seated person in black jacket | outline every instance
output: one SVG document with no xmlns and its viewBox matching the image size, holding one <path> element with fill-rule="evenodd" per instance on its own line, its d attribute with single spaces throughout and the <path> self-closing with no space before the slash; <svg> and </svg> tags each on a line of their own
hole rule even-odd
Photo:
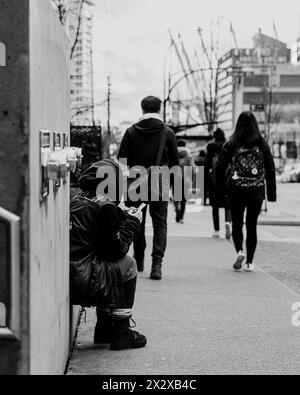
<svg viewBox="0 0 300 395">
<path fill-rule="evenodd" d="M 97 323 L 94 338 L 96 344 L 110 343 L 111 350 L 119 350 L 131 348 L 140 348 L 146 346 L 146 337 L 130 329 L 130 322 L 134 301 L 137 279 L 137 266 L 135 260 L 127 255 L 134 239 L 138 236 L 142 217 L 141 211 L 134 209 L 130 209 L 125 212 L 119 208 L 119 176 L 121 171 L 117 163 L 108 159 L 96 163 L 84 172 L 80 179 L 80 187 L 82 192 L 74 198 L 71 204 L 71 219 L 76 217 L 76 221 L 73 220 L 70 234 L 71 240 L 71 261 L 79 260 L 88 254 L 90 250 L 96 250 L 98 269 L 101 273 L 99 287 L 101 294 L 97 310 Z M 103 175 L 113 169 L 115 173 L 115 185 L 111 185 L 116 192 L 114 201 L 103 196 L 99 195 L 99 185 L 106 179 L 99 177 L 99 169 Z"/>
</svg>

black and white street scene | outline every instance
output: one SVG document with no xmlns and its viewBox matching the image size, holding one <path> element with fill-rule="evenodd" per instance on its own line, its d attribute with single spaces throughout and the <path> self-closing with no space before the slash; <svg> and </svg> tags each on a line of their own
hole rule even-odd
<svg viewBox="0 0 300 395">
<path fill-rule="evenodd" d="M 97 376 L 97 391 L 185 390 L 196 391 L 200 388 L 199 376 L 224 375 L 300 375 L 300 4 L 297 0 L 240 2 L 233 0 L 36 0 L 0 0 L 0 375 Z"/>
</svg>

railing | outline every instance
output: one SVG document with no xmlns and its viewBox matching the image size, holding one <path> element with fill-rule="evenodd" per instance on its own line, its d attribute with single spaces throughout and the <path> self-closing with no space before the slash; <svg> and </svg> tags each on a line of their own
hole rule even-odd
<svg viewBox="0 0 300 395">
<path fill-rule="evenodd" d="M 20 218 L 4 209 L 0 208 L 0 225 L 4 226 L 5 232 L 6 251 L 7 251 L 6 262 L 2 262 L 2 264 L 6 265 L 8 297 L 8 302 L 6 306 L 2 303 L 2 314 L 4 314 L 5 326 L 0 327 L 0 342 L 2 339 L 13 340 L 18 340 L 20 335 L 20 255 Z"/>
</svg>

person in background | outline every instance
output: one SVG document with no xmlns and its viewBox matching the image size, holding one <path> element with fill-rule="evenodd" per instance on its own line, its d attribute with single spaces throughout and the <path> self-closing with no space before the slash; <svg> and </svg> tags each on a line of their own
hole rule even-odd
<svg viewBox="0 0 300 395">
<path fill-rule="evenodd" d="M 186 200 L 185 191 L 192 187 L 192 180 L 185 177 L 185 168 L 188 167 L 193 166 L 192 158 L 186 146 L 186 142 L 183 140 L 179 140 L 177 144 L 178 148 L 179 164 L 181 168 L 182 174 L 182 182 L 183 192 L 181 201 L 176 201 L 174 198 L 174 202 L 176 214 L 176 222 L 184 225 L 184 218 L 186 209 L 186 205 L 187 201 Z"/>
<path fill-rule="evenodd" d="M 198 156 L 194 159 L 194 162 L 195 166 L 200 167 L 205 167 L 206 161 L 206 149 L 201 149 L 199 152 Z M 207 175 L 205 171 L 204 172 L 204 206 L 208 206 L 209 205 L 208 202 L 209 197 L 207 183 Z"/>
<path fill-rule="evenodd" d="M 207 150 L 205 166 L 205 170 L 208 187 L 209 198 L 212 209 L 213 221 L 214 229 L 213 238 L 220 238 L 220 209 L 224 207 L 225 213 L 225 235 L 227 240 L 231 240 L 231 218 L 228 200 L 225 193 L 218 193 L 216 173 L 216 165 L 221 151 L 226 141 L 225 134 L 222 129 L 218 128 L 213 135 L 213 141 L 207 145 Z"/>
<path fill-rule="evenodd" d="M 233 267 L 237 271 L 241 271 L 246 260 L 245 270 L 251 273 L 254 269 L 254 258 L 257 246 L 257 223 L 266 195 L 270 202 L 276 202 L 276 173 L 274 161 L 268 144 L 260 133 L 257 121 L 252 112 L 247 111 L 242 113 L 238 119 L 235 131 L 230 140 L 226 143 L 221 152 L 216 167 L 217 183 L 221 192 L 227 189 L 229 195 L 230 201 L 232 220 L 232 235 L 237 254 L 237 257 Z M 246 247 L 247 257 L 244 251 L 244 237 L 243 232 L 245 211 L 246 213 L 246 226 L 247 234 Z"/>
<path fill-rule="evenodd" d="M 280 146 L 280 153 L 281 163 L 281 167 L 282 171 L 284 171 L 287 161 L 287 147 L 285 143 L 282 143 Z"/>
<path fill-rule="evenodd" d="M 194 161 L 196 166 L 202 167 L 200 166 L 205 166 L 206 154 L 206 150 L 202 149 L 199 151 L 199 155 L 196 157 Z"/>
</svg>

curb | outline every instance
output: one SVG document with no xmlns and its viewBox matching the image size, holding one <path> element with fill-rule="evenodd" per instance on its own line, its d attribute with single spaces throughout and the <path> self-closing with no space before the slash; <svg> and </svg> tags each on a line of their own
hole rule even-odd
<svg viewBox="0 0 300 395">
<path fill-rule="evenodd" d="M 300 226 L 300 221 L 279 220 L 278 220 L 259 220 L 258 223 L 258 225 L 265 226 L 290 226 L 295 227 Z"/>
</svg>

